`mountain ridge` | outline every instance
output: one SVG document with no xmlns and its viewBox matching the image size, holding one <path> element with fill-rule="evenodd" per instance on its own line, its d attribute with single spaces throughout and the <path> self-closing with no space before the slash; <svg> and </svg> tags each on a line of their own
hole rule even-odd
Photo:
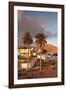
<svg viewBox="0 0 66 90">
<path fill-rule="evenodd" d="M 51 44 L 46 44 L 44 47 L 45 50 L 46 48 L 47 52 L 52 53 L 56 54 L 55 53 L 57 54 L 58 52 L 58 48 L 55 46 Z"/>
</svg>

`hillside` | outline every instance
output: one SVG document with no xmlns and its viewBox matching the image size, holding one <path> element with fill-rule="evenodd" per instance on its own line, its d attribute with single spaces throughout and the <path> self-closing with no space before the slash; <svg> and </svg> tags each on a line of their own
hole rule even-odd
<svg viewBox="0 0 66 90">
<path fill-rule="evenodd" d="M 58 52 L 58 48 L 50 44 L 48 44 L 44 46 L 44 49 L 48 50 L 47 51 L 47 52 L 57 54 Z"/>
</svg>

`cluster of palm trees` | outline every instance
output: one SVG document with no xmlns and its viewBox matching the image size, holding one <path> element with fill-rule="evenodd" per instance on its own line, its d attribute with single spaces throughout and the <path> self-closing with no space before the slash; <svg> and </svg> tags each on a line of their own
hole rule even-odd
<svg viewBox="0 0 66 90">
<path fill-rule="evenodd" d="M 33 38 L 31 34 L 29 33 L 31 32 L 27 32 L 22 35 L 22 40 L 23 44 L 28 46 L 27 50 L 28 48 L 28 52 L 27 63 L 27 70 L 29 67 L 29 63 L 28 65 L 29 59 L 29 47 L 33 42 Z M 35 40 L 37 47 L 41 48 L 48 42 L 44 39 L 46 39 L 46 36 L 42 33 L 37 33 L 39 34 L 35 35 L 34 39 L 35 37 Z M 40 72 L 41 70 L 41 62 L 42 58 L 41 56 L 40 63 Z"/>
</svg>

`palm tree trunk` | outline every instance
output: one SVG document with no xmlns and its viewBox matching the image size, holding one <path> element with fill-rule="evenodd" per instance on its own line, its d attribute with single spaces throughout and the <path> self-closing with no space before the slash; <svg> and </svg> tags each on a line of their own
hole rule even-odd
<svg viewBox="0 0 66 90">
<path fill-rule="evenodd" d="M 40 73 L 41 71 L 41 67 L 42 55 L 40 55 Z"/>
<path fill-rule="evenodd" d="M 28 52 L 27 63 L 27 71 L 29 68 L 29 62 L 28 64 L 29 60 L 29 50 L 28 48 Z"/>
</svg>

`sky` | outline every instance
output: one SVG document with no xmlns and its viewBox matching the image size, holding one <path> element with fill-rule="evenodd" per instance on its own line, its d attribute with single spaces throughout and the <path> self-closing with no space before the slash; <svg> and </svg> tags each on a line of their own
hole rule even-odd
<svg viewBox="0 0 66 90">
<path fill-rule="evenodd" d="M 37 33 L 42 33 L 46 35 L 46 37 L 47 35 L 46 40 L 48 44 L 53 44 L 51 45 L 57 46 L 57 12 L 53 12 L 39 11 L 28 11 L 18 10 L 18 45 L 22 45 L 22 38 L 21 38 L 23 33 L 28 32 L 30 32 L 33 37 L 34 38 Z"/>
</svg>

